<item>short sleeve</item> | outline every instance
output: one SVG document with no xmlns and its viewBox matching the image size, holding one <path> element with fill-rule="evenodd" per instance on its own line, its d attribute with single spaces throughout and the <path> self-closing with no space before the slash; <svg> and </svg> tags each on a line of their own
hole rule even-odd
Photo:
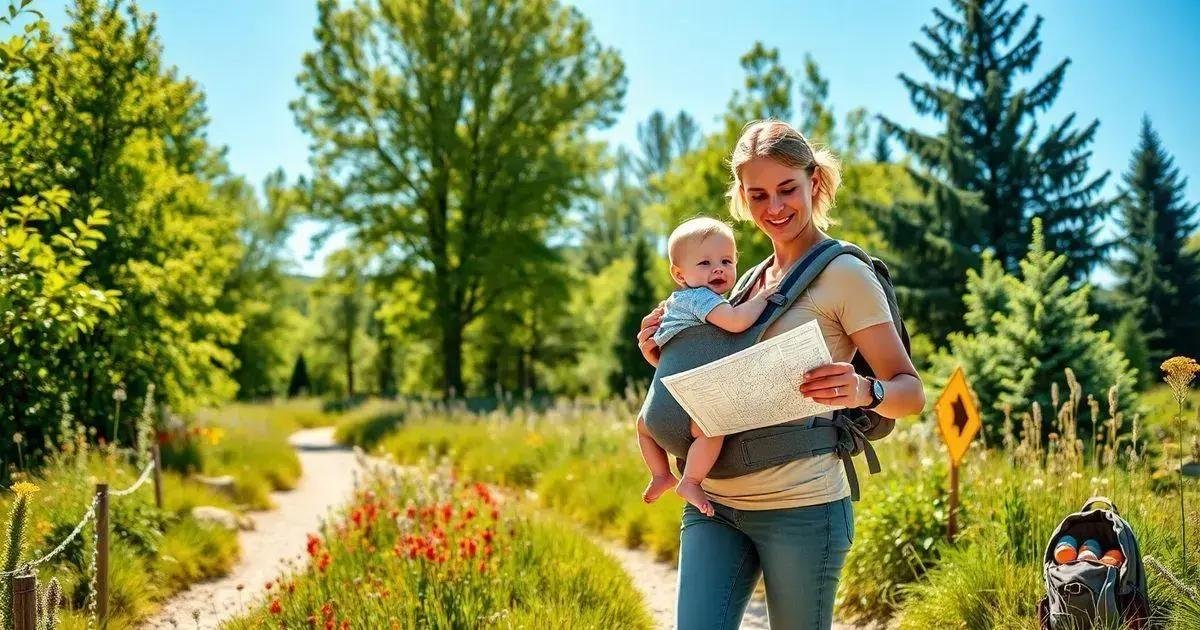
<svg viewBox="0 0 1200 630">
<path fill-rule="evenodd" d="M 860 259 L 851 255 L 842 255 L 831 262 L 821 275 L 821 289 L 831 292 L 828 302 L 846 334 L 849 335 L 874 325 L 893 321 L 885 292 L 873 269 Z"/>
<path fill-rule="evenodd" d="M 708 314 L 719 305 L 725 302 L 724 298 L 706 287 L 688 289 L 678 293 L 677 306 L 691 315 L 699 322 L 705 322 Z"/>
</svg>

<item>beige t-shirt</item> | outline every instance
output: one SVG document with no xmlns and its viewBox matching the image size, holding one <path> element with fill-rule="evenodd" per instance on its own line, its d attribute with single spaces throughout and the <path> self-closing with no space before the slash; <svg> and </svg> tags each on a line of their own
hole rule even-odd
<svg viewBox="0 0 1200 630">
<path fill-rule="evenodd" d="M 810 286 L 765 332 L 763 339 L 771 338 L 816 318 L 834 362 L 851 361 L 856 348 L 849 335 L 874 325 L 892 321 L 885 293 L 870 267 L 853 255 L 843 255 L 834 259 Z M 755 510 L 791 508 L 822 504 L 844 498 L 851 494 L 841 461 L 834 453 L 795 460 L 775 467 L 727 479 L 706 479 L 701 485 L 714 501 L 736 509 Z M 761 290 L 761 279 L 748 297 Z"/>
</svg>

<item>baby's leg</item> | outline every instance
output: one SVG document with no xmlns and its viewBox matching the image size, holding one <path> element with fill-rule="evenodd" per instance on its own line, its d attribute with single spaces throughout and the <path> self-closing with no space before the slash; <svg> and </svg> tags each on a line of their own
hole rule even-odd
<svg viewBox="0 0 1200 630">
<path fill-rule="evenodd" d="M 639 447 L 644 461 L 652 474 L 652 478 L 642 495 L 645 502 L 650 503 L 656 500 L 668 489 L 676 485 L 676 478 L 671 472 L 669 462 L 666 451 L 657 443 L 649 432 L 643 417 L 639 417 L 637 423 L 637 431 Z"/>
<path fill-rule="evenodd" d="M 714 513 L 714 508 L 700 485 L 703 479 L 707 477 L 719 454 L 723 443 L 723 436 L 706 437 L 693 422 L 691 427 L 694 440 L 689 449 L 682 478 L 676 488 L 678 494 L 706 515 L 712 517 Z"/>
</svg>

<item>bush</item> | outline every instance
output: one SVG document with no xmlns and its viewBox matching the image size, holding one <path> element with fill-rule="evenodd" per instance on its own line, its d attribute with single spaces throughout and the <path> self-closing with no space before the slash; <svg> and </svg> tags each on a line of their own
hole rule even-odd
<svg viewBox="0 0 1200 630">
<path fill-rule="evenodd" d="M 891 616 L 902 604 L 904 586 L 919 579 L 938 562 L 948 525 L 948 500 L 945 470 L 931 465 L 920 467 L 888 482 L 885 488 L 872 487 L 867 498 L 855 505 L 855 540 L 846 562 L 839 591 L 839 613 L 846 617 L 863 621 L 882 621 Z"/>
</svg>

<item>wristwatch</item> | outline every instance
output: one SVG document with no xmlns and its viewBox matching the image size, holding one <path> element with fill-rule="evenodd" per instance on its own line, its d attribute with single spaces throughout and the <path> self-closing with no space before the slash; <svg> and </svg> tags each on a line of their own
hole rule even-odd
<svg viewBox="0 0 1200 630">
<path fill-rule="evenodd" d="M 865 377 L 868 382 L 871 399 L 870 403 L 862 407 L 864 409 L 873 409 L 882 403 L 885 392 L 883 384 L 880 380 L 870 376 Z"/>
</svg>

